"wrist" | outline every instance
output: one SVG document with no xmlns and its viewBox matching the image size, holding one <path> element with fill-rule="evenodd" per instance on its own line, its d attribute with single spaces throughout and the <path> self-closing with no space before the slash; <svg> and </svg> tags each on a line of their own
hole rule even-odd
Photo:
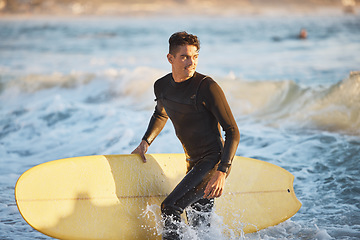
<svg viewBox="0 0 360 240">
<path fill-rule="evenodd" d="M 219 164 L 218 168 L 217 166 L 217 171 L 224 172 L 222 173 L 227 173 L 230 166 L 230 164 L 225 164 L 227 165 L 223 164 Z"/>
<path fill-rule="evenodd" d="M 141 144 L 146 144 L 144 145 L 150 146 L 149 142 L 145 139 L 142 139 Z"/>
</svg>

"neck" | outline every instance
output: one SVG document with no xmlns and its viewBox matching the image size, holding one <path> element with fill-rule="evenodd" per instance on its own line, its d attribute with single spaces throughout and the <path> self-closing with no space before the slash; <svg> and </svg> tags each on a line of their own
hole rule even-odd
<svg viewBox="0 0 360 240">
<path fill-rule="evenodd" d="M 191 76 L 181 77 L 183 76 L 176 76 L 176 74 L 172 73 L 172 78 L 173 76 L 174 81 L 178 83 L 183 82 L 191 78 L 192 77 L 193 77 L 193 75 Z"/>
</svg>

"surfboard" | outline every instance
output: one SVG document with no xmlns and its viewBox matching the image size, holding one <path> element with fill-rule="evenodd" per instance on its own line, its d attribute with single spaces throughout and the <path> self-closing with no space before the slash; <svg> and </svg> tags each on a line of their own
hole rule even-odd
<svg viewBox="0 0 360 240">
<path fill-rule="evenodd" d="M 139 155 L 131 155 L 101 155 L 70 158 L 52 161 L 33 167 L 20 176 L 15 187 L 15 197 L 19 211 L 28 224 L 37 230 L 49 236 L 60 239 L 92 239 L 96 240 L 117 239 L 162 239 L 159 232 L 160 212 L 160 205 L 163 200 L 183 177 L 186 171 L 185 154 L 147 154 L 147 163 L 143 163 Z M 294 176 L 283 168 L 263 161 L 236 156 L 233 161 L 231 172 L 227 179 L 224 193 L 220 198 L 216 199 L 215 212 L 221 218 L 226 229 L 230 229 L 235 236 L 239 236 L 276 225 L 290 218 L 300 209 L 301 205 L 294 192 L 293 185 Z"/>
</svg>

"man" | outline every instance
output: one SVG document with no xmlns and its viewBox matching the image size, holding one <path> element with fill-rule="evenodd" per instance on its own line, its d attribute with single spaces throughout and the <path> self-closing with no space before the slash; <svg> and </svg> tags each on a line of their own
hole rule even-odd
<svg viewBox="0 0 360 240">
<path fill-rule="evenodd" d="M 183 32 L 173 33 L 169 40 L 169 52 L 167 58 L 172 67 L 172 72 L 157 80 L 154 85 L 154 89 L 157 103 L 146 132 L 140 144 L 132 153 L 141 155 L 142 159 L 146 162 L 145 154 L 150 145 L 163 128 L 168 118 L 172 121 L 177 135 L 183 146 L 185 152 L 187 164 L 187 174 L 163 202 L 161 208 L 164 225 L 163 239 L 179 239 L 179 229 L 180 216 L 186 207 L 191 206 L 196 214 L 188 218 L 190 224 L 197 226 L 204 224 L 209 226 L 210 216 L 214 202 L 214 198 L 220 197 L 223 191 L 226 177 L 229 173 L 232 160 L 235 154 L 240 138 L 239 130 L 223 92 L 217 83 L 209 77 L 195 71 L 197 66 L 200 46 L 200 42 L 196 36 Z M 222 138 L 219 123 L 225 132 L 225 143 Z"/>
</svg>

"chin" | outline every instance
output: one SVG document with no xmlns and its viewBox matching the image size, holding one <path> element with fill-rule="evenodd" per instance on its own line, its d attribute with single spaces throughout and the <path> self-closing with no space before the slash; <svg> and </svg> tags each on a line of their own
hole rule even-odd
<svg viewBox="0 0 360 240">
<path fill-rule="evenodd" d="M 188 71 L 187 74 L 188 77 L 192 77 L 195 73 L 195 70 L 190 70 L 192 71 Z"/>
</svg>

